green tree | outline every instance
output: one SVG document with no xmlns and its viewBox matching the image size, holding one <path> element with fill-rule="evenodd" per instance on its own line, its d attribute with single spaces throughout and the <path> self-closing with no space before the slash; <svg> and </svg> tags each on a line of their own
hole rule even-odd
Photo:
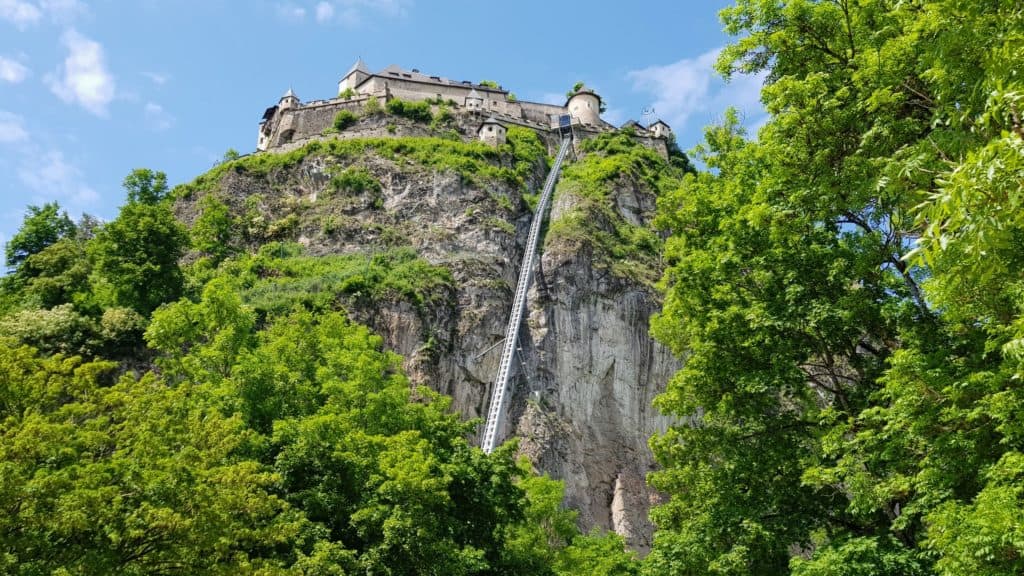
<svg viewBox="0 0 1024 576">
<path fill-rule="evenodd" d="M 200 214 L 191 228 L 190 233 L 193 248 L 213 258 L 215 264 L 231 253 L 234 239 L 234 220 L 231 216 L 228 207 L 213 195 L 205 195 L 199 203 Z"/>
<path fill-rule="evenodd" d="M 127 192 L 128 202 L 152 205 L 159 203 L 167 197 L 168 191 L 166 173 L 142 168 L 133 170 L 124 180 L 122 185 Z"/>
<path fill-rule="evenodd" d="M 647 567 L 652 573 L 797 574 L 1019 574 L 1021 481 L 1019 464 L 1021 400 L 1014 378 L 1020 371 L 1020 171 L 1020 81 L 1013 65 L 1021 56 L 1022 16 L 1016 3 L 937 0 L 910 3 L 740 0 L 721 14 L 728 31 L 741 37 L 723 51 L 718 65 L 723 73 L 764 73 L 762 100 L 771 116 L 755 143 L 745 140 L 733 117 L 709 132 L 698 154 L 711 171 L 687 178 L 682 188 L 659 203 L 663 224 L 674 231 L 667 244 L 666 304 L 654 332 L 688 362 L 657 403 L 688 421 L 651 441 L 664 468 L 652 481 L 673 497 L 652 514 L 660 529 Z"/>
<path fill-rule="evenodd" d="M 129 201 L 121 210 L 117 218 L 103 226 L 89 244 L 89 254 L 94 258 L 98 292 L 105 295 L 111 304 L 132 308 L 145 316 L 161 304 L 175 299 L 181 294 L 183 278 L 178 262 L 188 242 L 187 232 L 175 218 L 167 204 L 161 201 L 166 197 L 166 178 L 163 173 L 146 170 L 135 170 L 124 180 Z"/>
<path fill-rule="evenodd" d="M 10 268 L 16 270 L 29 257 L 42 251 L 60 240 L 74 235 L 76 227 L 66 213 L 61 211 L 58 203 L 52 202 L 40 206 L 29 206 L 21 228 L 7 243 L 5 249 L 6 264 Z"/>
</svg>

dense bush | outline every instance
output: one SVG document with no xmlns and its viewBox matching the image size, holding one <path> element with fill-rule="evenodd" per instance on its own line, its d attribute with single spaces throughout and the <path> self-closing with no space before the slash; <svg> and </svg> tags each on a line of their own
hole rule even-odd
<svg viewBox="0 0 1024 576">
<path fill-rule="evenodd" d="M 332 123 L 332 127 L 337 131 L 341 131 L 355 124 L 358 120 L 358 116 L 354 113 L 344 109 L 337 112 L 334 117 Z"/>
<path fill-rule="evenodd" d="M 411 102 L 395 98 L 386 102 L 386 109 L 388 113 L 418 122 L 428 123 L 432 121 L 433 117 L 430 104 L 423 101 Z"/>
</svg>

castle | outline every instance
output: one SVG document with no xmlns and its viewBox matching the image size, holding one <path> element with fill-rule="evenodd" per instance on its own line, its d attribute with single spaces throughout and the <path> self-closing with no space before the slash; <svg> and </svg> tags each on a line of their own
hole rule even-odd
<svg viewBox="0 0 1024 576">
<path fill-rule="evenodd" d="M 570 94 L 563 106 L 518 100 L 508 91 L 492 83 L 475 83 L 422 74 L 418 69 L 406 70 L 394 65 L 372 74 L 360 58 L 355 63 L 339 81 L 337 98 L 303 103 L 290 88 L 277 104 L 266 109 L 259 126 L 257 151 L 288 148 L 328 134 L 339 111 L 346 110 L 358 113 L 371 101 L 383 104 L 393 99 L 416 102 L 427 101 L 438 107 L 444 105 L 459 116 L 464 133 L 495 146 L 503 144 L 508 126 L 517 125 L 532 129 L 543 135 L 557 135 L 560 129 L 570 128 L 579 139 L 617 129 L 600 117 L 602 104 L 601 97 L 591 89 L 580 86 Z M 622 127 L 631 127 L 639 140 L 666 156 L 672 132 L 668 124 L 659 120 L 647 127 L 631 120 Z M 352 137 L 380 134 L 357 130 L 347 136 Z M 335 137 L 346 137 L 345 131 Z"/>
</svg>

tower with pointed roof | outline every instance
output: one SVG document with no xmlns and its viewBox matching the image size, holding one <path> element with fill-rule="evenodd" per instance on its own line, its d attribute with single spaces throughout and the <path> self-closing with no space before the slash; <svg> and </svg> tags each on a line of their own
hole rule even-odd
<svg viewBox="0 0 1024 576">
<path fill-rule="evenodd" d="M 349 89 L 354 91 L 358 85 L 371 76 L 369 69 L 360 57 L 343 77 L 339 82 L 338 89 L 339 94 Z"/>
<path fill-rule="evenodd" d="M 278 108 L 282 110 L 290 108 L 296 108 L 300 105 L 300 101 L 290 86 L 286 93 L 281 98 L 278 104 Z"/>
<path fill-rule="evenodd" d="M 483 97 L 474 89 L 470 90 L 469 94 L 466 96 L 464 104 L 467 110 L 481 110 L 483 106 Z"/>
<path fill-rule="evenodd" d="M 505 143 L 507 130 L 506 126 L 491 116 L 482 123 L 478 130 L 478 136 L 481 141 L 496 147 Z"/>
</svg>

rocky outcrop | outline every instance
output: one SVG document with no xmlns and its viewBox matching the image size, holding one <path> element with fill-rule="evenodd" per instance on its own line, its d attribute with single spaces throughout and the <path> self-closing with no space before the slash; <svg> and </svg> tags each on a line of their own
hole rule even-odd
<svg viewBox="0 0 1024 576">
<path fill-rule="evenodd" d="M 370 153 L 355 157 L 311 155 L 293 165 L 258 174 L 228 169 L 208 192 L 224 202 L 239 221 L 260 223 L 264 234 L 300 241 L 311 255 L 373 250 L 390 245 L 411 245 L 430 262 L 448 267 L 454 279 L 454 294 L 447 302 L 422 309 L 400 301 L 367 307 L 352 304 L 350 314 L 382 335 L 388 347 L 403 355 L 411 378 L 453 398 L 453 408 L 468 418 L 483 417 L 487 408 L 526 236 L 532 216 L 522 196 L 523 187 L 499 181 L 476 182 L 449 170 L 428 168 L 404 158 Z M 646 514 L 655 497 L 643 481 L 654 463 L 646 442 L 651 434 L 667 425 L 650 404 L 679 365 L 672 355 L 649 336 L 649 320 L 660 304 L 648 282 L 616 275 L 596 263 L 591 247 L 544 252 L 530 293 L 526 329 L 522 331 L 506 437 L 518 435 L 521 450 L 540 470 L 565 481 L 567 505 L 578 510 L 583 529 L 598 526 L 617 531 L 640 552 L 649 548 L 652 529 Z M 647 226 L 653 213 L 654 193 L 632 184 L 614 190 L 613 208 L 624 221 Z M 332 175 L 356 165 L 380 182 L 380 191 L 355 197 L 340 196 L 329 188 Z M 200 193 L 178 201 L 178 215 L 189 223 L 197 217 Z M 558 192 L 551 217 L 555 219 L 574 206 L 572 195 Z M 524 188 L 538 191 L 546 173 L 540 162 Z M 268 238 L 252 236 L 253 248 Z M 293 219 L 287 228 L 273 223 Z"/>
</svg>

